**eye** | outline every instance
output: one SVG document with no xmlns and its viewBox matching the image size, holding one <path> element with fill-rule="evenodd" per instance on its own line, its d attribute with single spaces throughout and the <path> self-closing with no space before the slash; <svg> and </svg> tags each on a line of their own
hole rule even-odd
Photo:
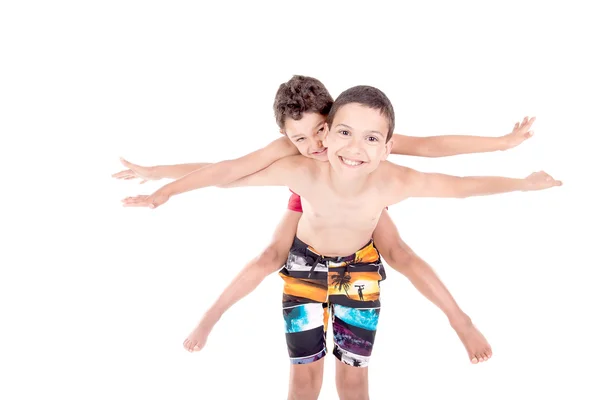
<svg viewBox="0 0 600 400">
<path fill-rule="evenodd" d="M 351 133 L 347 130 L 341 130 L 339 131 L 341 135 L 345 136 L 349 136 L 350 134 Z"/>
<path fill-rule="evenodd" d="M 296 139 L 296 142 L 298 143 L 304 140 L 304 138 L 300 138 Z"/>
<path fill-rule="evenodd" d="M 324 131 L 324 127 L 321 127 L 318 131 L 317 133 L 319 134 L 323 132 Z"/>
<path fill-rule="evenodd" d="M 369 136 L 367 139 L 368 141 L 373 142 L 377 142 L 380 140 L 377 137 L 373 136 Z"/>
</svg>

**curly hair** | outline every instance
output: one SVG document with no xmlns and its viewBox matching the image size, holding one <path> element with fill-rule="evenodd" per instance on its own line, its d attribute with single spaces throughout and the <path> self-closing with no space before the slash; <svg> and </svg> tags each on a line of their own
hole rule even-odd
<svg viewBox="0 0 600 400">
<path fill-rule="evenodd" d="M 273 107 L 277 124 L 283 130 L 286 118 L 291 118 L 295 120 L 300 120 L 304 113 L 311 112 L 318 113 L 324 116 L 328 114 L 333 103 L 333 98 L 322 83 L 318 80 L 314 78 L 298 75 L 294 75 L 290 80 L 280 85 L 276 94 Z"/>
</svg>

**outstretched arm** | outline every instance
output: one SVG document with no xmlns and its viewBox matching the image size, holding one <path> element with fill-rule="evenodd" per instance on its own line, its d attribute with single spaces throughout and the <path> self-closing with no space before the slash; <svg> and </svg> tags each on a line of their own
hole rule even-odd
<svg viewBox="0 0 600 400">
<path fill-rule="evenodd" d="M 525 117 L 521 123 L 516 123 L 512 131 L 505 135 L 498 137 L 470 136 L 466 135 L 453 135 L 422 137 L 417 137 L 394 134 L 393 141 L 392 154 L 397 154 L 427 157 L 443 157 L 464 154 L 490 152 L 514 148 L 533 135 L 533 133 L 530 129 L 536 117 L 529 118 Z"/>
<path fill-rule="evenodd" d="M 425 173 L 390 163 L 386 166 L 392 168 L 391 175 L 395 183 L 391 187 L 394 203 L 410 197 L 466 198 L 467 197 L 488 195 L 519 191 L 528 191 L 541 190 L 562 185 L 561 181 L 556 180 L 543 171 L 533 173 L 524 179 L 492 176 L 470 176 L 462 177 L 436 173 Z"/>
<path fill-rule="evenodd" d="M 288 157 L 297 153 L 297 149 L 292 145 L 286 137 L 274 141 L 265 147 L 238 159 L 224 161 L 206 166 L 168 184 L 163 186 L 151 195 L 140 195 L 123 199 L 123 206 L 138 206 L 155 208 L 167 201 L 171 196 L 197 189 L 212 186 L 224 186 L 243 177 L 265 169 L 276 161 Z M 276 183 L 267 183 L 264 185 L 279 185 Z"/>
<path fill-rule="evenodd" d="M 291 144 L 287 138 L 280 138 L 261 149 L 237 159 L 224 161 L 214 164 L 193 172 L 167 185 L 170 196 L 205 187 L 225 185 L 241 178 L 262 170 L 268 167 L 276 161 L 288 156 L 297 154 L 297 149 Z M 272 185 L 268 183 L 265 185 Z"/>
<path fill-rule="evenodd" d="M 170 165 L 142 166 L 121 158 L 120 161 L 127 169 L 118 172 L 113 174 L 112 177 L 117 179 L 128 180 L 139 178 L 141 183 L 144 183 L 150 180 L 171 179 L 177 179 L 206 166 L 211 165 L 211 163 L 190 163 Z"/>
<path fill-rule="evenodd" d="M 311 160 L 303 156 L 297 155 L 279 159 L 265 168 L 257 172 L 232 182 L 227 183 L 223 182 L 214 182 L 207 178 L 212 186 L 228 187 L 247 186 L 287 186 L 296 191 L 305 187 L 304 183 L 311 179 Z M 183 186 L 188 183 L 179 184 L 189 176 L 201 173 L 212 168 L 214 166 L 209 166 L 193 173 L 177 181 L 168 184 L 162 187 L 150 196 L 141 196 L 129 197 L 123 200 L 123 206 L 148 207 L 155 208 L 163 204 L 172 196 L 192 189 L 184 190 L 189 186 Z"/>
</svg>

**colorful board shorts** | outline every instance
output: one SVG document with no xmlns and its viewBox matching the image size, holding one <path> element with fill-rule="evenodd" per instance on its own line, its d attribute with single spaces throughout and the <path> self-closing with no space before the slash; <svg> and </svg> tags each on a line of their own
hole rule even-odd
<svg viewBox="0 0 600 400">
<path fill-rule="evenodd" d="M 283 310 L 288 351 L 292 364 L 307 364 L 323 358 L 327 352 L 326 339 L 329 317 L 331 313 L 334 346 L 333 353 L 340 361 L 348 365 L 359 367 L 367 367 L 371 355 L 380 313 L 380 282 L 386 278 L 385 271 L 378 252 L 372 241 L 354 254 L 346 257 L 328 257 L 320 254 L 296 237 L 289 254 L 286 264 L 278 273 L 284 279 Z"/>
</svg>

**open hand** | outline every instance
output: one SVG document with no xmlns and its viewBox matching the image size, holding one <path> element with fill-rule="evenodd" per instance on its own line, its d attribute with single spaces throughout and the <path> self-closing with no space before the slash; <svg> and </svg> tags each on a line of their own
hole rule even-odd
<svg viewBox="0 0 600 400">
<path fill-rule="evenodd" d="M 163 204 L 170 199 L 170 195 L 166 191 L 161 188 L 154 193 L 150 195 L 140 195 L 136 196 L 128 197 L 122 200 L 123 206 L 126 207 L 141 207 L 156 208 Z"/>
<path fill-rule="evenodd" d="M 112 175 L 113 178 L 120 179 L 129 180 L 139 178 L 140 180 L 140 185 L 150 180 L 157 180 L 153 173 L 153 167 L 146 167 L 134 164 L 122 158 L 120 158 L 121 163 L 128 168 Z"/>
<path fill-rule="evenodd" d="M 525 179 L 527 183 L 527 188 L 524 190 L 541 190 L 550 188 L 556 186 L 561 186 L 563 181 L 556 180 L 550 175 L 543 171 L 539 171 L 531 174 Z"/>
<path fill-rule="evenodd" d="M 511 133 L 503 136 L 506 141 L 507 150 L 508 149 L 514 148 L 522 143 L 526 140 L 533 136 L 534 132 L 530 129 L 535 121 L 535 117 L 530 118 L 526 116 L 521 123 L 517 122 L 514 127 Z"/>
</svg>

